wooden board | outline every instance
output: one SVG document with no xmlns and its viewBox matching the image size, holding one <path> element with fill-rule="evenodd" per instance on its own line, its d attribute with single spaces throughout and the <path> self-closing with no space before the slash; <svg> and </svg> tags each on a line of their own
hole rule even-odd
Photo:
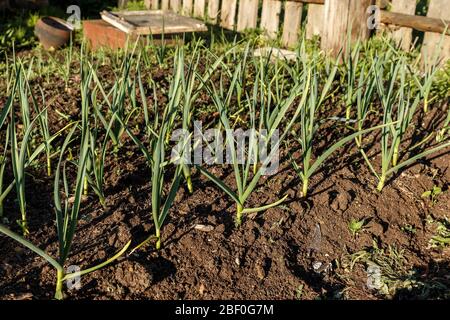
<svg viewBox="0 0 450 320">
<path fill-rule="evenodd" d="M 283 29 L 282 40 L 282 44 L 287 47 L 292 47 L 297 44 L 299 35 L 301 22 L 302 12 L 303 5 L 298 2 L 287 1 L 285 4 L 285 11 Z"/>
<path fill-rule="evenodd" d="M 279 24 L 281 9 L 281 1 L 273 0 L 264 0 L 263 3 L 261 19 L 261 23 L 260 27 L 264 30 L 266 36 L 270 38 L 276 38 L 279 28 Z"/>
<path fill-rule="evenodd" d="M 403 50 L 408 51 L 410 50 L 412 42 L 412 29 L 410 28 L 401 27 L 396 30 L 392 31 L 391 35 L 394 40 Z M 416 5 L 416 0 L 392 0 L 391 6 L 391 12 L 402 13 L 411 15 L 415 15 Z"/>
<path fill-rule="evenodd" d="M 134 11 L 112 12 L 105 11 L 101 12 L 102 19 L 119 29 L 129 34 L 142 35 L 147 35 L 151 34 L 155 35 L 165 33 L 165 34 L 191 32 L 198 32 L 207 31 L 206 25 L 200 21 L 195 19 L 179 15 L 169 11 L 158 10 L 154 11 Z"/>
<path fill-rule="evenodd" d="M 321 36 L 322 34 L 322 30 L 324 22 L 324 6 L 322 5 L 314 4 L 310 3 L 308 6 L 307 17 L 306 30 L 305 30 L 307 39 L 311 39 L 315 36 Z"/>
<path fill-rule="evenodd" d="M 419 31 L 426 32 L 431 32 L 441 34 L 445 33 L 450 36 L 450 20 L 445 20 L 438 18 L 433 18 L 425 16 L 417 16 L 391 12 L 382 10 L 381 13 L 381 23 L 386 24 L 393 25 L 403 27 L 412 28 Z"/>
<path fill-rule="evenodd" d="M 217 23 L 219 14 L 219 8 L 220 0 L 208 0 L 208 12 L 207 17 L 208 15 L 208 21 L 212 23 Z"/>
<path fill-rule="evenodd" d="M 235 18 L 236 12 L 237 0 L 222 0 L 221 13 L 221 20 L 220 25 L 224 28 L 230 29 L 234 29 L 235 25 Z"/>
<path fill-rule="evenodd" d="M 422 54 L 427 63 L 434 63 L 434 56 L 439 52 L 440 54 L 439 59 L 443 62 L 447 61 L 450 57 L 450 35 L 443 36 L 437 33 L 431 33 L 427 32 L 424 37 L 424 41 L 422 47 Z M 445 19 L 450 19 L 450 6 L 448 0 L 431 0 L 430 2 L 427 16 L 432 18 Z"/>
<path fill-rule="evenodd" d="M 259 0 L 240 0 L 239 4 L 238 15 L 237 27 L 237 31 L 243 31 L 247 29 L 256 28 L 257 24 L 258 14 L 258 6 Z"/>
<path fill-rule="evenodd" d="M 203 19 L 205 15 L 205 7 L 206 3 L 205 0 L 195 0 L 194 3 L 194 17 L 202 18 Z"/>
</svg>

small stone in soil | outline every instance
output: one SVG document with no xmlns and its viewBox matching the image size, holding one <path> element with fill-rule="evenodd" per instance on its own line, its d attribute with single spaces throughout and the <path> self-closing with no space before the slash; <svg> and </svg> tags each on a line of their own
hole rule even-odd
<svg viewBox="0 0 450 320">
<path fill-rule="evenodd" d="M 318 261 L 314 261 L 316 262 L 313 262 L 312 267 L 313 265 L 313 270 L 318 273 L 319 273 L 319 270 L 322 266 L 322 262 Z"/>
<path fill-rule="evenodd" d="M 310 231 L 308 238 L 309 238 L 308 251 L 308 256 L 309 256 L 314 252 L 320 252 L 322 240 L 322 235 L 321 228 L 319 223 L 316 223 L 315 227 Z"/>
<path fill-rule="evenodd" d="M 329 271 L 332 267 L 331 263 L 323 263 L 319 261 L 314 261 L 312 264 L 314 272 L 319 273 L 325 272 L 325 273 Z"/>
<path fill-rule="evenodd" d="M 259 264 L 259 263 L 255 265 L 255 268 L 257 276 L 260 280 L 262 280 L 266 277 L 266 273 L 264 269 L 261 264 Z"/>
<path fill-rule="evenodd" d="M 199 294 L 202 296 L 204 294 L 205 288 L 204 284 L 202 283 L 201 282 L 199 289 Z"/>
<path fill-rule="evenodd" d="M 214 230 L 214 227 L 210 225 L 206 225 L 198 224 L 194 226 L 194 229 L 205 232 L 210 232 Z"/>
</svg>

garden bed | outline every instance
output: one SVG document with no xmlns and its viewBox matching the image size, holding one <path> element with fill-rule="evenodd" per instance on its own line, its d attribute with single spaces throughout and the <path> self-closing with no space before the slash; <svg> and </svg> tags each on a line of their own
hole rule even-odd
<svg viewBox="0 0 450 320">
<path fill-rule="evenodd" d="M 183 182 L 162 230 L 162 248 L 156 251 L 151 244 L 120 258 L 107 267 L 82 277 L 82 289 L 67 291 L 68 299 L 380 299 L 449 298 L 450 247 L 432 241 L 443 227 L 449 227 L 450 197 L 450 156 L 448 148 L 419 160 L 391 177 L 381 193 L 376 190 L 377 182 L 353 144 L 341 148 L 311 177 L 309 197 L 302 197 L 300 181 L 289 160 L 289 153 L 298 158 L 298 143 L 291 139 L 288 146 L 281 147 L 280 169 L 276 175 L 263 177 L 247 202 L 250 208 L 275 202 L 287 193 L 288 198 L 282 205 L 245 217 L 241 226 L 235 227 L 235 203 L 213 183 L 194 169 L 192 175 L 194 190 L 191 195 Z M 67 266 L 74 264 L 85 268 L 103 261 L 119 250 L 130 240 L 135 246 L 154 232 L 151 214 L 151 174 L 142 153 L 125 133 L 118 155 L 106 157 L 104 182 L 105 202 L 104 208 L 92 192 L 83 197 L 78 228 Z M 54 292 L 55 270 L 32 252 L 6 237 L 0 235 L 0 299 L 52 299 Z M 29 240 L 55 256 L 58 249 L 54 219 L 53 188 L 54 176 L 46 177 L 46 166 L 35 165 L 29 170 L 26 182 L 28 223 L 30 230 Z M 67 81 L 56 75 L 46 82 L 45 76 L 37 76 L 31 83 L 42 85 L 48 105 L 50 129 L 54 132 L 64 127 L 67 121 L 61 118 L 61 112 L 72 120 L 81 118 L 80 76 L 74 74 Z M 411 141 L 420 141 L 446 119 L 446 100 L 434 103 L 426 114 L 419 108 L 413 120 L 417 129 Z M 317 150 L 321 150 L 348 131 L 344 124 L 326 119 L 318 132 Z M 174 72 L 171 64 L 144 70 L 144 77 L 151 77 L 165 93 L 170 85 L 167 76 Z M 204 93 L 196 101 L 197 109 L 194 118 L 209 121 L 218 121 L 209 96 Z M 368 266 L 377 263 L 383 276 L 383 287 L 368 288 Z M 234 189 L 232 167 L 215 165 L 207 168 Z M 14 221 L 18 206 L 13 195 L 5 203 L 5 215 L 12 230 L 20 231 Z M 321 115 L 321 120 L 341 115 L 340 100 L 330 99 Z M 99 68 L 101 81 L 113 83 L 115 78 L 112 67 L 105 65 Z M 133 118 L 130 128 L 141 128 L 144 120 L 140 113 Z M 435 186 L 443 191 L 434 197 L 422 195 Z M 378 160 L 380 148 L 375 143 L 370 152 Z M 155 102 L 150 88 L 146 86 L 148 104 Z M 351 221 L 364 223 L 356 231 L 350 227 Z M 69 180 L 75 180 L 76 170 L 67 172 Z M 380 132 L 371 132 L 367 139 L 379 136 Z M 166 101 L 165 94 L 158 92 L 160 101 Z M 6 172 L 6 177 L 11 181 L 12 173 Z M 1 104 L 6 103 L 6 97 L 0 97 Z M 142 133 L 136 129 L 134 133 L 143 138 Z M 426 142 L 426 146 L 434 143 L 433 139 Z M 367 128 L 378 124 L 374 121 Z M 243 116 L 242 123 L 249 120 Z"/>
</svg>

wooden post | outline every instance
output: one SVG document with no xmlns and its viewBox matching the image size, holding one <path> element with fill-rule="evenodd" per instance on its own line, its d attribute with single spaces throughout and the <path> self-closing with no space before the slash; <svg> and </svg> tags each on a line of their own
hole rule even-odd
<svg viewBox="0 0 450 320">
<path fill-rule="evenodd" d="M 412 29 L 410 28 L 401 27 L 392 32 L 392 37 L 399 47 L 406 51 L 410 50 L 412 42 Z M 394 12 L 407 14 L 411 15 L 415 15 L 416 5 L 416 0 L 392 0 L 392 4 L 391 11 Z"/>
<path fill-rule="evenodd" d="M 309 3 L 308 6 L 307 17 L 306 30 L 305 30 L 307 39 L 312 39 L 315 35 L 321 36 L 322 34 L 323 23 L 324 17 L 324 6 L 322 5 Z"/>
<path fill-rule="evenodd" d="M 285 9 L 283 30 L 282 39 L 282 44 L 287 47 L 292 47 L 296 45 L 298 41 L 299 34 L 301 22 L 303 4 L 298 2 L 288 1 L 285 4 Z"/>
<path fill-rule="evenodd" d="M 450 36 L 446 35 L 444 36 L 437 33 L 431 33 L 427 32 L 424 37 L 424 41 L 422 47 L 422 54 L 427 63 L 434 63 L 435 56 L 439 53 L 438 59 L 444 64 L 450 57 Z M 432 18 L 445 19 L 449 19 L 450 15 L 450 8 L 448 0 L 431 0 L 429 5 L 428 12 L 427 16 Z"/>
<path fill-rule="evenodd" d="M 347 41 L 349 32 L 351 41 L 364 40 L 368 38 L 370 33 L 367 23 L 368 16 L 367 12 L 367 8 L 374 3 L 372 0 L 325 0 L 324 10 L 323 31 L 323 35 L 321 43 L 321 47 L 325 52 L 335 56 L 339 55 L 340 50 L 345 48 Z"/>
</svg>

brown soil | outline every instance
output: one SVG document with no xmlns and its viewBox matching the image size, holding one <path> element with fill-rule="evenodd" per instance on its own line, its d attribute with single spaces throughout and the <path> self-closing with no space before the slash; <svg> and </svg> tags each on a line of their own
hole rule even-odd
<svg viewBox="0 0 450 320">
<path fill-rule="evenodd" d="M 233 219 L 235 208 L 233 202 L 214 185 L 198 173 L 194 173 L 194 192 L 191 196 L 182 186 L 162 232 L 163 248 L 156 252 L 151 245 L 105 268 L 83 277 L 81 289 L 68 292 L 68 299 L 307 299 L 325 298 L 380 299 L 386 297 L 367 288 L 366 264 L 356 263 L 352 270 L 344 265 L 351 255 L 362 250 L 371 251 L 374 245 L 387 250 L 390 246 L 404 251 L 403 269 L 415 272 L 414 277 L 433 288 L 423 298 L 442 298 L 449 288 L 450 250 L 429 248 L 429 241 L 436 231 L 426 219 L 442 220 L 450 211 L 450 192 L 445 192 L 450 184 L 450 155 L 447 150 L 419 162 L 392 178 L 381 194 L 375 190 L 376 180 L 355 151 L 343 149 L 312 177 L 309 197 L 301 198 L 299 180 L 288 161 L 284 161 L 278 174 L 263 179 L 249 201 L 249 207 L 271 203 L 286 193 L 290 196 L 283 205 L 245 219 L 241 227 L 235 228 Z M 79 265 L 82 269 L 103 261 L 115 253 L 131 238 L 136 245 L 153 232 L 150 205 L 150 176 L 143 157 L 130 141 L 126 141 L 117 157 L 109 157 L 106 169 L 106 209 L 102 208 L 93 193 L 84 201 L 81 219 L 68 265 Z M 55 272 L 45 261 L 10 239 L 0 235 L 0 299 L 52 299 L 54 290 Z M 56 254 L 57 246 L 52 205 L 53 177 L 45 178 L 45 168 L 36 168 L 27 179 L 27 201 L 31 232 L 30 240 L 49 253 Z M 79 107 L 79 89 L 64 90 L 64 85 L 59 82 L 46 88 L 55 108 L 76 118 Z M 409 291 L 402 288 L 393 293 L 392 298 L 416 298 L 424 295 L 423 286 Z M 429 200 L 421 198 L 423 192 L 431 189 L 434 184 L 445 190 L 434 206 Z M 8 199 L 5 210 L 11 227 L 17 230 L 14 222 L 17 205 L 12 194 Z M 367 220 L 364 230 L 354 237 L 347 225 L 352 218 Z M 230 186 L 234 185 L 230 167 L 215 166 L 210 168 L 216 175 L 221 175 Z M 333 140 L 336 130 L 332 125 L 318 135 L 324 141 Z M 52 130 L 63 127 L 59 117 L 51 112 Z M 212 231 L 201 231 L 194 228 L 198 224 L 213 226 Z M 435 291 L 434 283 L 440 283 L 444 289 Z M 405 232 L 405 226 L 412 226 L 416 232 Z M 430 118 L 441 112 L 437 105 Z M 71 80 L 76 88 L 76 77 Z"/>
</svg>

